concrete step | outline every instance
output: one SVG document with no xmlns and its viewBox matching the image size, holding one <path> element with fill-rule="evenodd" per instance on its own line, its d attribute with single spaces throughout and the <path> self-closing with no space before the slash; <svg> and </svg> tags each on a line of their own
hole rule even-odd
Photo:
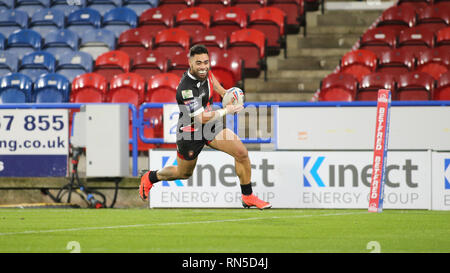
<svg viewBox="0 0 450 273">
<path fill-rule="evenodd" d="M 358 11 L 364 10 L 365 11 L 373 10 L 377 10 L 382 11 L 396 4 L 397 1 L 387 0 L 376 0 L 358 1 L 336 0 L 327 0 L 325 4 L 325 11 L 328 12 L 334 10 Z"/>
<path fill-rule="evenodd" d="M 260 79 L 251 79 L 246 81 L 246 85 L 245 90 L 246 94 L 255 93 L 263 93 L 280 92 L 287 93 L 308 92 L 312 92 L 316 91 L 319 86 L 319 84 L 323 77 L 299 77 L 301 78 L 275 79 L 271 79 L 266 82 Z"/>
<path fill-rule="evenodd" d="M 295 79 L 299 80 L 303 78 L 322 78 L 333 72 L 334 68 L 333 70 L 286 70 L 268 71 L 268 78 L 269 80 L 278 79 L 289 79 L 287 78 Z"/>
<path fill-rule="evenodd" d="M 368 27 L 369 26 L 345 26 L 339 25 L 337 26 L 320 26 L 312 27 L 307 29 L 307 35 L 314 34 L 329 35 L 333 35 L 337 34 L 346 35 L 352 34 L 353 35 L 360 35 L 366 31 Z"/>
<path fill-rule="evenodd" d="M 262 74 L 259 78 L 245 78 L 245 92 L 268 92 L 282 88 L 281 86 L 287 90 L 310 90 L 318 88 L 313 84 L 319 81 L 334 71 L 334 70 L 273 70 L 268 71 L 267 80 L 265 82 Z M 294 87 L 293 82 L 294 82 L 298 85 Z"/>
<path fill-rule="evenodd" d="M 352 47 L 360 38 L 361 34 L 356 34 L 346 35 L 340 34 L 334 35 L 312 34 L 305 37 L 297 37 L 297 49 L 312 48 L 322 48 L 327 49 L 340 48 L 344 48 L 348 49 Z M 292 51 L 295 49 L 291 49 Z M 289 48 L 288 51 L 289 54 Z"/>
<path fill-rule="evenodd" d="M 278 70 L 322 70 L 320 69 L 330 70 L 335 69 L 339 64 L 341 56 L 303 56 L 301 57 L 293 57 L 283 60 L 278 60 L 278 64 L 277 66 Z"/>
<path fill-rule="evenodd" d="M 357 26 L 368 27 L 381 15 L 382 11 L 378 10 L 357 10 L 347 11 L 336 10 L 332 11 L 326 11 L 325 14 L 317 14 L 317 26 L 342 26 L 353 27 Z"/>
<path fill-rule="evenodd" d="M 288 58 L 294 57 L 313 56 L 318 57 L 339 56 L 343 56 L 343 55 L 351 50 L 350 46 L 349 48 L 303 48 L 296 50 L 288 51 Z"/>
</svg>

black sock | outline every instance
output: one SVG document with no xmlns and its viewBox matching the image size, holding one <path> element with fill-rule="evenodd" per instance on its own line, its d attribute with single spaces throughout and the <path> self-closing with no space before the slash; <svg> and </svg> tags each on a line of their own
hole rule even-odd
<svg viewBox="0 0 450 273">
<path fill-rule="evenodd" d="M 149 179 L 151 183 L 156 183 L 160 181 L 159 179 L 158 181 L 157 175 L 157 171 L 150 171 L 149 174 Z"/>
<path fill-rule="evenodd" d="M 250 182 L 249 184 L 243 185 L 241 183 L 240 187 L 241 185 L 241 190 L 243 195 L 251 195 L 252 193 L 252 187 Z"/>
</svg>

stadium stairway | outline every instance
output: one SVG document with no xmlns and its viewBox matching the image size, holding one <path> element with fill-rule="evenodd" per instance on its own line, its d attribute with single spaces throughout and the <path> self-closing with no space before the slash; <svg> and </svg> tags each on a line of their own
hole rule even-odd
<svg viewBox="0 0 450 273">
<path fill-rule="evenodd" d="M 307 33 L 305 38 L 302 30 L 297 34 L 287 36 L 287 56 L 286 60 L 282 51 L 278 56 L 268 57 L 268 79 L 265 83 L 262 75 L 259 79 L 246 79 L 245 88 L 247 101 L 310 101 L 320 85 L 320 81 L 326 76 L 334 71 L 343 55 L 350 50 L 364 32 L 381 14 L 381 12 L 394 2 L 384 1 L 377 5 L 370 5 L 363 1 L 338 1 L 326 0 L 324 14 L 320 11 L 307 11 Z M 336 6 L 347 9 L 337 10 Z"/>
</svg>

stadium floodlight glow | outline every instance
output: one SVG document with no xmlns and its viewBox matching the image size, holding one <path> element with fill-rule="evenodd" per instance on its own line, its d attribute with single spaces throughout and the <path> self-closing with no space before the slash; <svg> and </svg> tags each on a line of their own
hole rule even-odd
<svg viewBox="0 0 450 273">
<path fill-rule="evenodd" d="M 385 171 L 386 167 L 386 163 L 388 146 L 390 112 L 391 98 L 391 93 L 389 90 L 381 89 L 378 91 L 377 104 L 377 109 L 375 135 L 375 142 L 374 146 L 372 176 L 369 197 L 369 205 L 368 212 L 382 212 L 384 195 L 384 187 L 386 175 Z"/>
</svg>

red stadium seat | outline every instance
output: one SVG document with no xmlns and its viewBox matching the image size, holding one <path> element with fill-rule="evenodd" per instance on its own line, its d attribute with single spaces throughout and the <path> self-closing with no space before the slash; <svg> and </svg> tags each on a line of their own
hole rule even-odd
<svg viewBox="0 0 450 273">
<path fill-rule="evenodd" d="M 153 33 L 146 29 L 139 27 L 137 28 L 129 29 L 129 30 L 122 32 L 118 39 L 118 41 L 116 49 L 124 52 L 128 54 L 133 61 L 138 53 L 144 53 L 147 51 L 151 50 L 153 41 L 152 42 Z"/>
<path fill-rule="evenodd" d="M 180 53 L 170 57 L 168 64 L 168 72 L 171 73 L 175 74 L 181 78 L 184 73 L 185 72 L 190 68 L 188 59 L 189 57 L 189 52 L 187 51 L 185 52 L 180 52 Z"/>
<path fill-rule="evenodd" d="M 285 53 L 285 57 L 287 57 L 286 52 L 286 34 L 285 30 L 286 24 L 286 17 L 285 13 L 281 10 L 275 7 L 264 7 L 253 11 L 250 15 L 248 24 L 248 28 L 258 30 L 265 34 L 267 41 L 267 45 L 268 55 L 277 55 L 280 53 L 280 49 L 283 48 Z"/>
<path fill-rule="evenodd" d="M 432 48 L 434 49 L 429 49 L 423 52 L 417 59 L 417 64 L 416 71 L 426 72 L 432 76 L 437 81 L 443 73 L 447 72 L 450 68 L 450 51 L 445 48 Z"/>
<path fill-rule="evenodd" d="M 165 103 L 176 102 L 176 90 L 180 80 L 180 77 L 172 73 L 163 73 L 154 76 L 148 81 L 147 88 L 147 94 L 145 100 L 146 102 L 161 103 Z M 151 125 L 150 127 L 144 129 L 144 136 L 149 137 L 159 138 L 163 138 L 163 119 L 162 121 L 163 109 L 145 109 L 144 112 L 144 120 L 150 121 Z M 160 145 L 157 145 L 157 147 L 164 148 L 176 148 L 176 144 L 164 144 Z"/>
<path fill-rule="evenodd" d="M 268 5 L 269 0 L 234 0 L 234 6 L 243 9 L 246 13 L 250 15 L 252 12 L 253 11 L 257 9 Z"/>
<path fill-rule="evenodd" d="M 433 95 L 434 87 L 434 81 L 433 77 L 428 74 L 424 72 L 411 72 L 400 75 L 398 78 L 397 85 L 397 94 L 394 99 L 397 100 L 428 100 L 432 99 Z"/>
<path fill-rule="evenodd" d="M 265 35 L 260 31 L 253 29 L 242 29 L 244 30 L 239 30 L 232 33 L 229 40 L 229 50 L 232 51 L 241 57 L 244 61 L 244 69 L 246 77 L 258 77 L 261 70 L 265 70 L 267 73 L 266 66 L 266 47 L 267 41 Z M 265 77 L 266 79 L 266 72 Z"/>
<path fill-rule="evenodd" d="M 226 32 L 216 28 L 209 28 L 211 29 L 202 30 L 197 33 L 196 34 L 192 39 L 192 45 L 198 44 L 202 44 L 210 50 L 213 49 L 223 49 L 227 48 L 228 44 L 228 38 Z"/>
<path fill-rule="evenodd" d="M 143 12 L 139 18 L 139 24 L 140 28 L 144 29 L 153 33 L 153 36 L 161 30 L 167 29 L 173 27 L 174 23 L 173 11 L 167 9 L 157 8 L 150 8 Z"/>
<path fill-rule="evenodd" d="M 363 49 L 359 49 L 348 52 L 344 55 L 341 60 L 340 68 L 340 72 L 345 73 L 351 74 L 359 81 L 361 81 L 362 77 L 375 71 L 377 63 L 377 58 L 375 54 L 371 51 Z"/>
<path fill-rule="evenodd" d="M 107 90 L 107 82 L 105 78 L 101 75 L 97 73 L 86 73 L 76 77 L 73 81 L 70 96 L 70 103 L 83 103 L 98 102 L 96 103 L 104 102 L 106 90 Z"/>
<path fill-rule="evenodd" d="M 393 76 L 388 73 L 378 72 L 374 72 L 363 77 L 359 86 L 356 96 L 356 100 L 361 101 L 376 101 L 379 88 L 380 89 L 385 89 L 390 90 L 394 95 L 395 91 L 395 80 Z"/>
<path fill-rule="evenodd" d="M 403 50 L 408 50 L 414 52 L 415 58 L 419 57 L 420 53 L 423 51 L 434 47 L 434 33 L 424 28 L 413 27 L 413 28 L 406 29 L 399 34 L 398 39 L 398 43 L 397 47 Z"/>
<path fill-rule="evenodd" d="M 175 23 L 176 27 L 187 31 L 191 35 L 189 36 L 194 36 L 197 31 L 209 28 L 211 24 L 211 16 L 210 12 L 206 9 L 199 7 L 192 7 L 181 10 L 176 16 Z"/>
<path fill-rule="evenodd" d="M 390 73 L 396 78 L 401 74 L 413 71 L 415 68 L 415 58 L 413 52 L 400 50 L 401 49 L 393 49 L 393 50 L 385 52 L 381 55 L 378 61 L 377 70 L 375 71 L 379 72 Z"/>
<path fill-rule="evenodd" d="M 147 87 L 147 93 L 145 97 L 145 102 L 176 102 L 175 94 L 176 96 L 176 90 L 181 78 L 173 73 L 162 73 L 153 76 L 148 80 Z"/>
<path fill-rule="evenodd" d="M 431 5 L 422 9 L 420 13 L 417 14 L 418 18 L 416 26 L 425 28 L 435 33 L 442 28 L 447 27 L 450 23 L 450 14 L 449 10 L 446 10 L 438 7 L 438 6 Z"/>
<path fill-rule="evenodd" d="M 138 107 L 143 102 L 145 93 L 145 79 L 138 74 L 134 73 L 124 73 L 115 76 L 111 81 L 109 90 L 106 95 L 106 101 L 113 103 L 131 103 Z"/>
<path fill-rule="evenodd" d="M 384 11 L 381 16 L 379 22 L 377 23 L 377 27 L 386 27 L 395 30 L 397 35 L 403 30 L 414 26 L 416 22 L 416 14 L 414 8 L 407 6 L 392 6 Z"/>
<path fill-rule="evenodd" d="M 98 56 L 95 62 L 94 71 L 95 72 L 102 75 L 109 82 L 115 75 L 128 72 L 130 68 L 130 59 L 128 55 L 124 52 L 116 50 L 112 50 L 114 51 L 109 51 Z"/>
<path fill-rule="evenodd" d="M 159 0 L 158 8 L 170 13 L 170 15 L 174 17 L 179 11 L 193 6 L 195 2 L 194 0 L 161 0 L 160 2 Z"/>
<path fill-rule="evenodd" d="M 162 54 L 158 54 L 155 52 L 145 52 L 137 54 L 132 66 L 131 72 L 136 73 L 140 75 L 147 81 L 154 75 L 166 72 L 167 70 L 167 57 Z"/>
<path fill-rule="evenodd" d="M 226 7 L 230 6 L 232 1 L 230 0 L 196 0 L 195 3 L 196 6 L 199 7 L 207 9 L 210 13 L 210 14 L 214 14 L 215 12 L 216 11 Z"/>
<path fill-rule="evenodd" d="M 219 29 L 211 28 L 206 30 L 200 31 L 192 38 L 192 45 L 201 44 L 205 46 L 208 50 L 210 57 L 213 52 L 217 54 L 223 51 L 228 47 L 228 38 L 225 32 Z"/>
<path fill-rule="evenodd" d="M 334 73 L 329 75 L 322 80 L 320 90 L 319 97 L 319 101 L 353 101 L 355 98 L 358 86 L 358 81 L 353 75 L 344 73 Z"/>
<path fill-rule="evenodd" d="M 216 78 L 221 84 L 225 89 L 227 89 L 235 86 L 239 86 L 244 90 L 244 79 L 243 75 L 244 73 L 242 59 L 240 56 L 235 53 L 230 51 L 225 50 L 221 52 L 214 52 L 210 53 L 210 58 L 211 70 Z M 220 99 L 217 96 L 216 99 Z"/>
<path fill-rule="evenodd" d="M 298 34 L 300 27 L 304 27 L 304 35 L 306 35 L 306 21 L 305 0 L 270 0 L 268 7 L 274 7 L 278 8 L 284 12 L 286 16 L 286 34 Z"/>
<path fill-rule="evenodd" d="M 213 14 L 212 25 L 211 25 L 213 29 L 219 29 L 224 32 L 225 32 L 228 37 L 232 32 L 246 28 L 248 23 L 247 14 L 244 10 L 238 7 L 232 6 L 218 10 Z"/>
<path fill-rule="evenodd" d="M 190 38 L 189 34 L 185 30 L 177 28 L 172 28 L 164 30 L 157 33 L 155 37 L 154 47 L 154 51 L 166 56 L 172 56 L 179 52 L 183 52 L 189 50 L 190 44 Z"/>
<path fill-rule="evenodd" d="M 450 27 L 446 27 L 439 30 L 436 34 L 436 45 L 434 46 L 441 48 L 445 48 L 450 51 Z"/>
<path fill-rule="evenodd" d="M 415 13 L 420 13 L 423 9 L 430 5 L 431 5 L 433 0 L 399 0 L 397 3 L 398 6 L 403 7 L 408 7 L 412 8 L 417 12 Z"/>
<path fill-rule="evenodd" d="M 438 9 L 446 10 L 447 13 L 450 9 L 450 2 L 446 0 L 434 0 L 433 2 L 433 6 L 440 8 Z"/>
<path fill-rule="evenodd" d="M 438 80 L 433 99 L 436 100 L 450 100 L 450 71 L 446 71 L 448 72 L 443 73 Z"/>
<path fill-rule="evenodd" d="M 396 47 L 396 34 L 395 30 L 387 28 L 373 28 L 366 31 L 360 39 L 360 43 L 359 48 L 369 50 L 375 53 L 378 59 L 383 53 L 392 49 Z"/>
</svg>

